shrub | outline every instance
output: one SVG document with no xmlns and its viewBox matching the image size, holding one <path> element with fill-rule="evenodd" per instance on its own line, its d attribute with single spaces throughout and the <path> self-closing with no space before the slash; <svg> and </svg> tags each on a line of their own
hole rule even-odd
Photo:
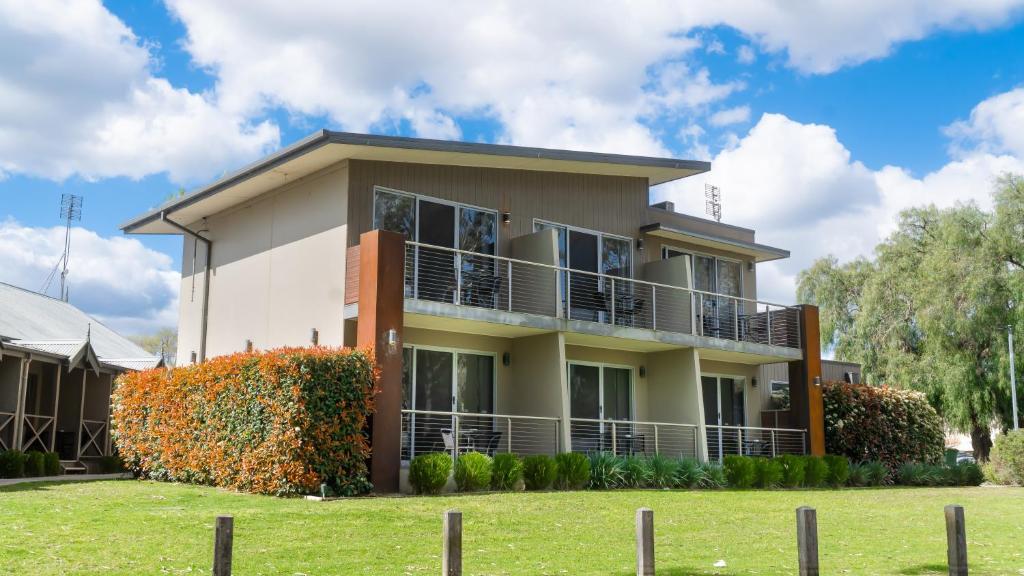
<svg viewBox="0 0 1024 576">
<path fill-rule="evenodd" d="M 788 454 L 778 458 L 783 470 L 783 475 L 781 483 L 783 487 L 792 488 L 800 487 L 804 484 L 806 463 L 802 457 L 794 455 Z"/>
<path fill-rule="evenodd" d="M 899 484 L 907 486 L 938 486 L 949 485 L 952 481 L 947 467 L 941 465 L 907 462 L 897 468 L 896 477 Z"/>
<path fill-rule="evenodd" d="M 699 487 L 709 489 L 719 489 L 727 486 L 727 478 L 725 470 L 722 465 L 715 463 L 705 463 L 700 465 L 701 471 L 701 477 Z"/>
<path fill-rule="evenodd" d="M 46 476 L 56 476 L 60 475 L 62 471 L 60 463 L 59 454 L 55 452 L 47 452 L 44 457 L 44 468 Z"/>
<path fill-rule="evenodd" d="M 371 450 L 366 435 L 367 417 L 372 413 L 375 373 L 372 359 L 366 352 L 322 347 L 307 348 L 285 348 L 257 353 L 242 353 L 214 358 L 200 364 L 124 374 L 117 379 L 113 396 L 113 428 L 118 450 L 128 467 L 138 475 L 154 479 L 206 484 L 248 492 L 281 495 L 318 492 L 324 482 L 338 495 L 352 495 L 369 490 L 366 462 Z"/>
<path fill-rule="evenodd" d="M 866 464 L 858 462 L 850 464 L 849 469 L 848 484 L 851 486 L 862 487 L 867 486 L 871 483 Z"/>
<path fill-rule="evenodd" d="M 879 461 L 870 461 L 863 464 L 868 478 L 868 485 L 873 486 L 883 486 L 891 483 L 890 479 L 891 475 L 889 468 L 883 463 Z"/>
<path fill-rule="evenodd" d="M 649 486 L 656 488 L 670 488 L 674 486 L 675 482 L 675 477 L 678 465 L 676 461 L 661 454 L 656 454 L 648 459 L 649 479 Z"/>
<path fill-rule="evenodd" d="M 753 486 L 757 478 L 756 464 L 753 458 L 744 456 L 730 455 L 724 458 L 723 464 L 727 481 L 729 487 L 742 489 L 749 488 Z"/>
<path fill-rule="evenodd" d="M 492 476 L 492 463 L 491 458 L 484 454 L 477 452 L 468 452 L 458 456 L 455 462 L 454 477 L 458 490 L 464 492 L 478 491 L 490 487 Z"/>
<path fill-rule="evenodd" d="M 1015 430 L 997 437 L 990 454 L 990 460 L 995 477 L 999 483 L 1024 485 L 1024 430 Z"/>
<path fill-rule="evenodd" d="M 0 478 L 21 478 L 25 476 L 25 469 L 28 456 L 18 450 L 9 450 L 4 452 L 0 452 Z"/>
<path fill-rule="evenodd" d="M 526 490 L 544 490 L 550 488 L 557 477 L 558 469 L 556 462 L 548 456 L 544 455 L 534 455 L 524 458 L 523 463 L 523 477 Z"/>
<path fill-rule="evenodd" d="M 24 474 L 28 477 L 40 477 L 45 475 L 45 456 L 43 452 L 37 451 L 30 451 L 25 454 L 26 460 Z"/>
<path fill-rule="evenodd" d="M 452 459 L 450 454 L 446 452 L 437 452 L 419 455 L 413 458 L 409 467 L 409 481 L 414 491 L 419 494 L 439 494 L 447 483 L 452 467 Z"/>
<path fill-rule="evenodd" d="M 558 489 L 565 490 L 577 490 L 581 489 L 587 485 L 590 479 L 590 463 L 589 459 L 585 454 L 569 452 L 558 454 L 555 458 L 557 471 L 555 484 Z"/>
<path fill-rule="evenodd" d="M 820 487 L 826 484 L 829 473 L 829 467 L 823 458 L 815 456 L 804 456 L 805 468 L 804 485 L 810 487 Z"/>
<path fill-rule="evenodd" d="M 621 486 L 623 482 L 623 468 L 622 459 L 609 452 L 600 452 L 590 455 L 590 481 L 588 486 L 593 489 L 612 489 Z"/>
<path fill-rule="evenodd" d="M 952 479 L 952 483 L 957 486 L 980 486 L 985 480 L 984 474 L 981 468 L 978 464 L 970 462 L 962 462 L 949 467 Z"/>
<path fill-rule="evenodd" d="M 892 470 L 907 462 L 940 463 L 943 457 L 944 445 L 944 431 L 941 419 L 922 393 L 885 387 L 876 387 L 828 381 L 822 385 L 824 405 L 826 449 L 828 453 L 845 456 L 854 461 L 878 460 L 883 462 Z"/>
<path fill-rule="evenodd" d="M 651 471 L 648 461 L 644 458 L 634 455 L 622 458 L 623 477 L 622 486 L 630 488 L 642 488 L 650 485 L 651 479 Z"/>
<path fill-rule="evenodd" d="M 695 488 L 700 486 L 704 475 L 704 472 L 699 461 L 692 458 L 681 458 L 677 464 L 675 479 L 675 486 L 683 488 Z"/>
<path fill-rule="evenodd" d="M 849 479 L 850 473 L 850 462 L 845 456 L 833 455 L 827 455 L 823 458 L 828 468 L 827 483 L 832 486 L 840 487 L 846 485 Z"/>
<path fill-rule="evenodd" d="M 783 478 L 783 465 L 778 459 L 762 458 L 755 458 L 756 475 L 755 486 L 762 488 L 773 488 L 781 485 Z"/>
<path fill-rule="evenodd" d="M 116 455 L 102 456 L 98 459 L 99 469 L 100 473 L 107 474 L 112 474 L 122 472 L 125 470 L 125 465 L 119 456 Z"/>
<path fill-rule="evenodd" d="M 493 490 L 514 490 L 522 479 L 523 475 L 523 463 L 516 455 L 509 453 L 499 453 L 494 456 L 492 463 L 491 486 Z"/>
</svg>

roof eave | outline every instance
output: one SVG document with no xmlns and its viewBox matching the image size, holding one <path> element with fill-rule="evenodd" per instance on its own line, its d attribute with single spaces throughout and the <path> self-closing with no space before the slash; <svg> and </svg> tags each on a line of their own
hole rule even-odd
<svg viewBox="0 0 1024 576">
<path fill-rule="evenodd" d="M 751 242 L 747 242 L 685 230 L 676 229 L 659 223 L 653 223 L 640 227 L 640 233 L 662 233 L 676 235 L 709 242 L 746 251 L 755 258 L 755 262 L 760 263 L 789 258 L 791 254 L 788 250 Z"/>
</svg>

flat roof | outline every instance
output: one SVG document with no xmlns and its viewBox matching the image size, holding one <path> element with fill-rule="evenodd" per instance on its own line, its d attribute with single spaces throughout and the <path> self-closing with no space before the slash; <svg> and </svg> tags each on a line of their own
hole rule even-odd
<svg viewBox="0 0 1024 576">
<path fill-rule="evenodd" d="M 652 223 L 641 227 L 639 232 L 663 238 L 687 242 L 692 244 L 726 250 L 747 255 L 753 258 L 757 263 L 787 258 L 790 256 L 790 251 L 752 242 L 748 242 L 699 232 L 675 228 L 659 223 Z"/>
<path fill-rule="evenodd" d="M 174 216 L 173 220 L 186 225 L 347 159 L 367 160 L 593 174 L 647 178 L 650 187 L 710 170 L 710 163 L 701 161 L 504 145 L 362 134 L 321 130 L 240 170 L 125 222 L 120 226 L 125 233 L 178 234 L 182 232 L 163 221 L 161 215 Z"/>
</svg>

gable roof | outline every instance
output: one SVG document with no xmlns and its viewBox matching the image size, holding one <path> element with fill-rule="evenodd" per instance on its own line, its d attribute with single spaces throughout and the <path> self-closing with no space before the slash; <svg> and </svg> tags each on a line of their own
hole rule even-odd
<svg viewBox="0 0 1024 576">
<path fill-rule="evenodd" d="M 708 171 L 711 163 L 701 161 L 503 145 L 362 134 L 322 130 L 210 184 L 123 223 L 120 228 L 126 233 L 181 234 L 180 230 L 164 221 L 162 215 L 174 215 L 175 222 L 187 225 L 344 160 L 376 160 L 398 162 L 626 176 L 645 178 L 651 186 Z"/>
<path fill-rule="evenodd" d="M 101 363 L 119 366 L 107 359 L 122 361 L 130 359 L 149 368 L 159 365 L 161 360 L 67 302 L 0 282 L 0 339 L 10 346 L 65 358 L 74 365 L 84 362 L 94 369 Z"/>
</svg>

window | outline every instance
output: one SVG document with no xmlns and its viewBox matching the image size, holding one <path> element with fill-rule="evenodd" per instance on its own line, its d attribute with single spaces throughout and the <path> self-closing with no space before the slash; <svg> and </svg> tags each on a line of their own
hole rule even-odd
<svg viewBox="0 0 1024 576">
<path fill-rule="evenodd" d="M 573 450 L 586 453 L 608 451 L 614 447 L 617 453 L 627 453 L 644 452 L 645 435 L 637 433 L 632 424 L 627 422 L 613 426 L 607 421 L 629 421 L 633 418 L 632 391 L 632 368 L 597 364 L 570 362 L 568 368 L 570 395 L 570 431 Z M 617 432 L 613 441 L 612 434 L 613 429 Z"/>
<path fill-rule="evenodd" d="M 722 258 L 696 253 L 691 254 L 680 249 L 667 246 L 662 247 L 662 259 L 689 255 L 692 256 L 692 286 L 695 290 L 723 296 L 721 297 L 703 295 L 700 312 L 703 335 L 733 339 L 738 337 L 737 330 L 739 323 L 739 315 L 743 313 L 737 299 L 743 296 L 742 286 L 743 282 L 742 266 L 740 261 Z"/>
<path fill-rule="evenodd" d="M 409 346 L 403 349 L 403 409 L 448 412 L 452 411 L 488 414 L 494 411 L 495 365 L 495 355 Z"/>
<path fill-rule="evenodd" d="M 791 406 L 790 387 L 789 382 L 779 381 L 770 381 L 770 392 L 768 410 L 773 411 L 783 411 L 790 410 Z"/>
</svg>

